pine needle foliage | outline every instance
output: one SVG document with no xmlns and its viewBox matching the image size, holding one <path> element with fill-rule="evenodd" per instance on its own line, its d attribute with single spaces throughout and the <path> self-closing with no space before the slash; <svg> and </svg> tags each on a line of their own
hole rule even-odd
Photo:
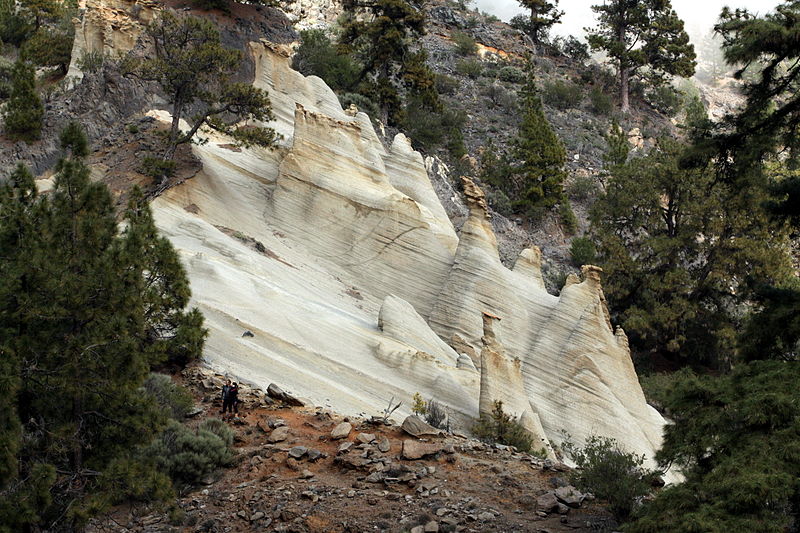
<svg viewBox="0 0 800 533">
<path fill-rule="evenodd" d="M 0 507 L 0 522 L 32 527 L 41 521 L 63 529 L 77 529 L 112 502 L 100 494 L 110 483 L 111 466 L 130 459 L 166 422 L 163 411 L 140 389 L 152 366 L 174 356 L 197 357 L 205 334 L 198 311 L 183 311 L 189 297 L 185 276 L 169 243 L 159 239 L 141 194 L 135 191 L 124 217 L 125 232 L 120 233 L 113 202 L 105 184 L 91 182 L 85 159 L 89 152 L 88 140 L 78 124 L 72 123 L 60 134 L 62 156 L 57 165 L 53 190 L 47 195 L 37 196 L 31 174 L 19 166 L 0 194 L 0 359 L 9 372 L 0 382 L 7 392 L 3 438 L 9 441 L 0 467 L 9 474 L 0 485 L 0 501 L 38 501 L 36 509 L 19 506 Z"/>
<path fill-rule="evenodd" d="M 512 190 L 515 208 L 520 211 L 531 211 L 543 208 L 551 208 L 564 199 L 563 184 L 566 177 L 564 166 L 566 161 L 566 151 L 563 144 L 553 130 L 544 113 L 541 100 L 538 93 L 532 66 L 529 66 L 527 80 L 520 94 L 522 120 L 512 148 L 513 157 L 517 162 Z"/>
<path fill-rule="evenodd" d="M 17 61 L 13 68 L 11 78 L 11 93 L 3 112 L 5 134 L 10 140 L 32 142 L 40 139 L 44 113 L 44 107 L 37 93 L 34 68 L 23 61 Z"/>
</svg>

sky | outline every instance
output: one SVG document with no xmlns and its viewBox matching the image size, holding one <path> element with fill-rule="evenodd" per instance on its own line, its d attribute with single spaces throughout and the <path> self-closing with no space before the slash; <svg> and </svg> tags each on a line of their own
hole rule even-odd
<svg viewBox="0 0 800 533">
<path fill-rule="evenodd" d="M 751 11 L 763 14 L 769 11 L 781 2 L 777 0 L 672 0 L 673 6 L 684 21 L 689 32 L 697 34 L 705 28 L 709 30 L 714 24 L 723 6 L 727 5 L 732 8 L 747 8 Z M 553 30 L 555 34 L 582 36 L 584 27 L 594 25 L 593 13 L 589 7 L 602 0 L 561 0 L 559 6 L 566 13 L 560 25 L 555 26 Z M 475 0 L 474 4 L 483 11 L 494 14 L 503 20 L 508 21 L 513 15 L 523 12 L 517 0 Z"/>
</svg>

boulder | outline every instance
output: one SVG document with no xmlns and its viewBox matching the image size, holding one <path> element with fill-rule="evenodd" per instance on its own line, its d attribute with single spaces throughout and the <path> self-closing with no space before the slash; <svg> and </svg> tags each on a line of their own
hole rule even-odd
<svg viewBox="0 0 800 533">
<path fill-rule="evenodd" d="M 295 446 L 289 450 L 289 457 L 296 459 L 299 459 L 306 455 L 308 448 L 303 446 Z"/>
<path fill-rule="evenodd" d="M 402 459 L 413 460 L 421 459 L 426 456 L 437 454 L 443 451 L 443 445 L 436 443 L 426 443 L 408 439 L 403 441 L 402 454 Z"/>
<path fill-rule="evenodd" d="M 415 437 L 428 436 L 439 436 L 443 434 L 443 432 L 427 423 L 419 417 L 415 415 L 409 415 L 403 422 L 401 428 L 407 433 Z"/>
<path fill-rule="evenodd" d="M 331 432 L 331 439 L 335 440 L 347 438 L 352 430 L 352 425 L 348 422 L 342 422 L 335 427 Z"/>
<path fill-rule="evenodd" d="M 303 401 L 288 393 L 282 390 L 278 385 L 271 383 L 267 389 L 267 395 L 272 398 L 281 401 L 287 405 L 301 407 L 305 405 Z"/>
<path fill-rule="evenodd" d="M 558 500 L 553 492 L 549 492 L 542 495 L 537 498 L 537 506 L 540 511 L 543 511 L 548 513 L 558 509 L 559 504 Z"/>
<path fill-rule="evenodd" d="M 276 443 L 284 441 L 288 438 L 290 430 L 288 426 L 280 426 L 273 430 L 269 435 L 267 440 L 271 443 Z"/>
<path fill-rule="evenodd" d="M 378 449 L 383 453 L 387 453 L 391 449 L 391 445 L 389 440 L 386 436 L 382 436 L 377 445 Z"/>
<path fill-rule="evenodd" d="M 373 442 L 375 439 L 375 435 L 370 433 L 360 433 L 356 436 L 356 441 L 357 439 L 360 443 L 367 444 Z"/>
<path fill-rule="evenodd" d="M 554 493 L 556 498 L 562 503 L 571 507 L 576 508 L 580 507 L 585 498 L 585 495 L 572 486 L 564 486 L 556 489 Z"/>
</svg>

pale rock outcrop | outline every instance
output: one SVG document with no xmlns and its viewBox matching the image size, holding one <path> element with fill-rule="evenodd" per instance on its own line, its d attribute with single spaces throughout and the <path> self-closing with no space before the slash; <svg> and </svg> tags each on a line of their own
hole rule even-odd
<svg viewBox="0 0 800 533">
<path fill-rule="evenodd" d="M 318 78 L 304 77 L 290 68 L 290 49 L 263 41 L 248 44 L 257 86 L 269 90 L 276 119 L 269 124 L 284 136 L 276 149 L 230 149 L 230 139 L 209 131 L 207 145 L 192 147 L 204 168 L 197 176 L 165 192 L 152 203 L 156 222 L 181 255 L 192 283 L 193 303 L 204 313 L 209 334 L 204 355 L 209 366 L 264 387 L 275 381 L 317 405 L 328 405 L 347 415 L 377 414 L 391 397 L 405 401 L 397 416 L 406 415 L 414 391 L 445 405 L 454 424 L 469 427 L 478 415 L 482 385 L 554 444 L 564 429 L 578 442 L 593 433 L 617 438 L 630 450 L 651 456 L 660 443 L 663 420 L 645 401 L 633 369 L 624 332 L 611 330 L 597 268 L 586 267 L 582 280 L 571 279 L 558 298 L 544 291 L 537 249 L 523 250 L 511 271 L 502 265 L 482 191 L 466 178 L 463 183 L 470 213 L 458 236 L 427 178 L 425 163 L 402 135 L 385 149 L 366 114 L 345 114 L 333 92 Z M 143 10 L 152 9 L 154 1 L 86 0 L 75 50 L 129 50 L 141 28 Z M 484 341 L 483 311 L 502 319 L 503 351 Z M 123 8 L 142 4 L 139 15 L 126 17 Z"/>
<path fill-rule="evenodd" d="M 499 318 L 485 311 L 482 315 L 483 321 L 483 348 L 481 352 L 481 381 L 479 403 L 479 411 L 482 416 L 491 416 L 496 401 L 502 401 L 504 412 L 516 418 L 519 424 L 525 428 L 532 437 L 534 450 L 544 450 L 548 458 L 555 459 L 555 454 L 543 430 L 540 419 L 525 391 L 520 359 L 516 358 L 512 359 L 507 356 L 496 331 L 500 321 Z"/>
<path fill-rule="evenodd" d="M 80 68 L 80 61 L 88 54 L 102 54 L 112 56 L 119 56 L 129 51 L 134 47 L 146 24 L 150 22 L 161 7 L 161 3 L 154 0 L 79 0 L 78 8 L 84 14 L 76 22 L 75 36 L 67 78 L 76 82 L 83 78 L 83 73 Z"/>
<path fill-rule="evenodd" d="M 343 12 L 343 6 L 341 0 L 291 0 L 282 4 L 282 8 L 297 30 L 314 29 L 325 29 L 332 25 Z"/>
</svg>

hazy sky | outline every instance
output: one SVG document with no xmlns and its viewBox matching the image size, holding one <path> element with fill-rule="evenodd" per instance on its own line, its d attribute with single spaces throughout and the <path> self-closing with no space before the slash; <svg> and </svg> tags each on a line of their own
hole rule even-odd
<svg viewBox="0 0 800 533">
<path fill-rule="evenodd" d="M 769 11 L 781 2 L 777 0 L 672 0 L 672 4 L 691 32 L 704 28 L 711 28 L 715 22 L 723 6 L 727 5 L 732 8 L 745 8 L 762 14 Z M 584 27 L 594 25 L 593 14 L 589 7 L 602 0 L 561 0 L 559 6 L 566 13 L 560 25 L 554 27 L 555 33 L 580 36 Z M 476 0 L 475 4 L 482 10 L 493 14 L 506 21 L 516 14 L 523 12 L 517 0 Z"/>
</svg>

